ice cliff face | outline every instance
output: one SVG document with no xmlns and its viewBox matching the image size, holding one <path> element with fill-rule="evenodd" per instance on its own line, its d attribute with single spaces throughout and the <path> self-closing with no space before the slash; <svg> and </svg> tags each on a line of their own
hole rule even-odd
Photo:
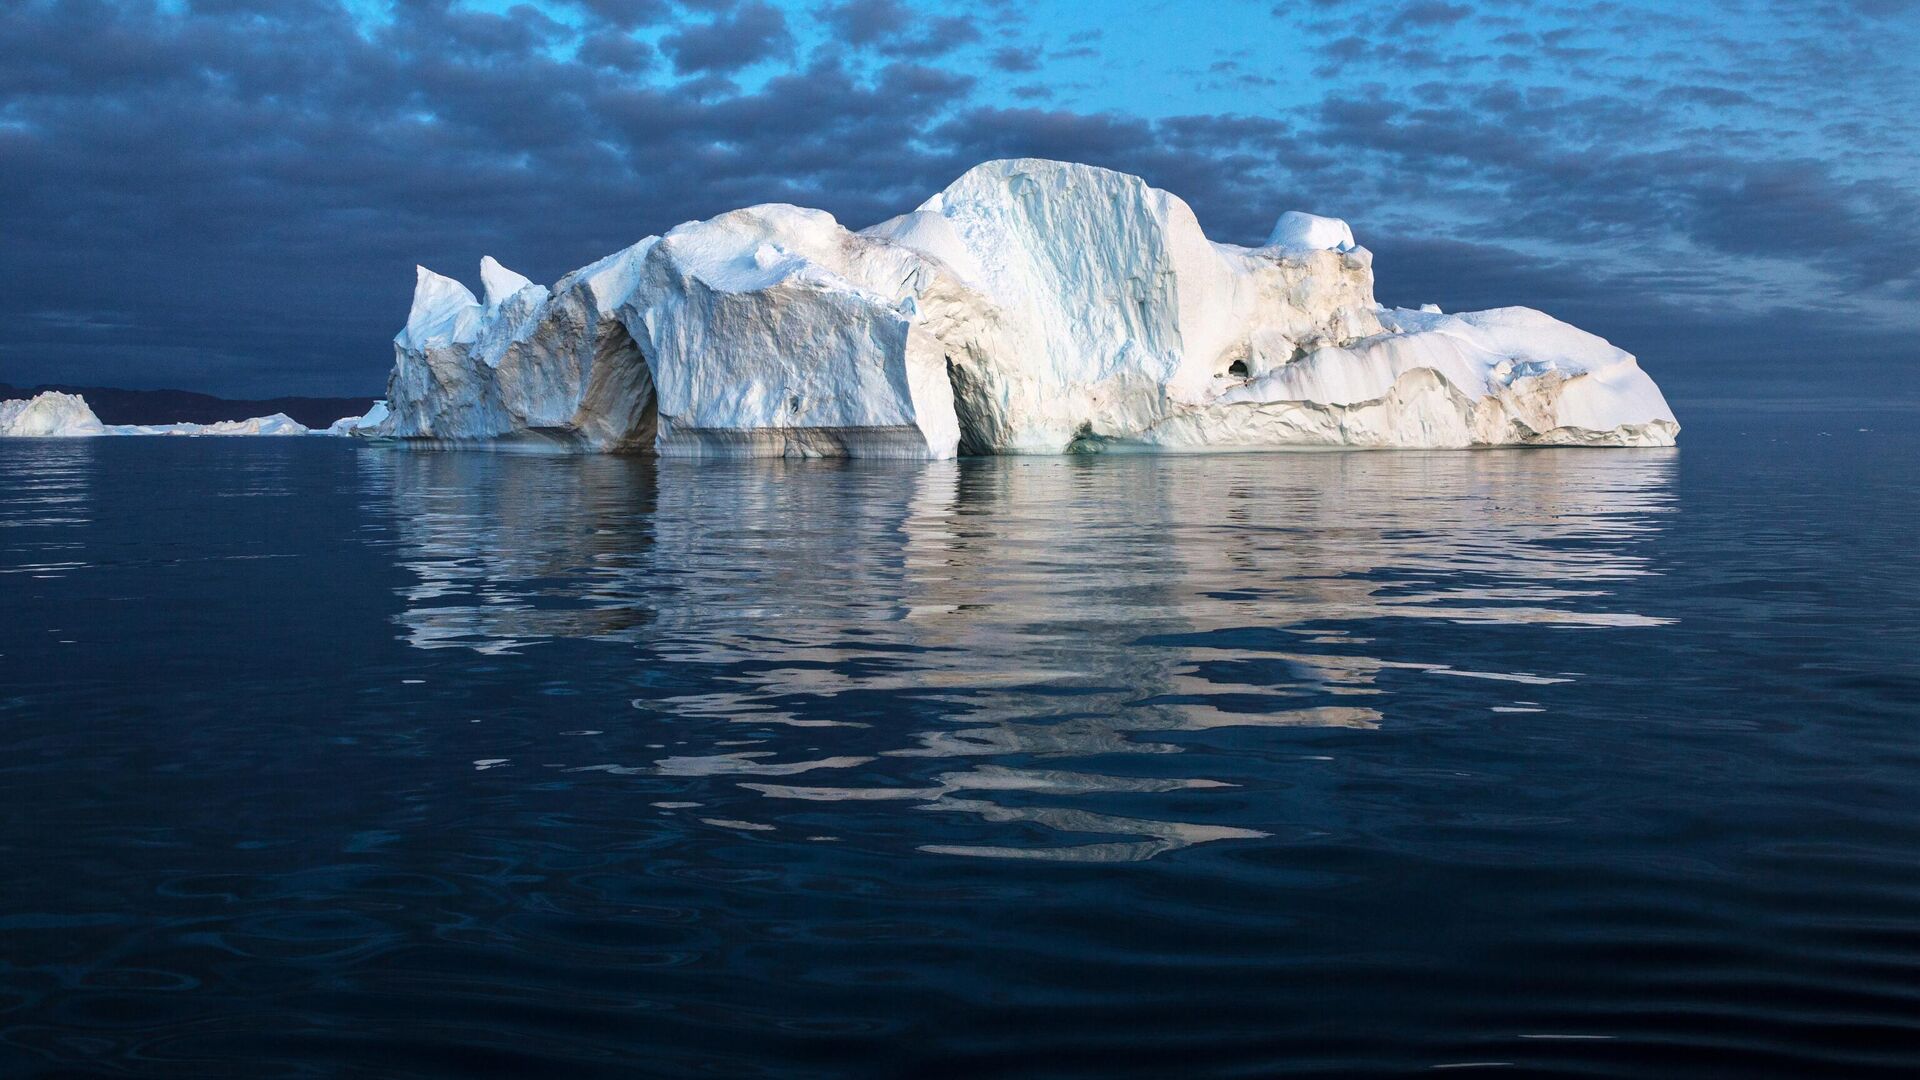
<svg viewBox="0 0 1920 1080">
<path fill-rule="evenodd" d="M 1376 307 L 1370 257 L 1341 220 L 1288 211 L 1260 249 L 1209 242 L 1187 204 L 1135 177 L 1087 166 L 1015 159 L 979 165 L 914 211 L 854 234 L 823 212 L 782 205 L 750 207 L 652 237 L 542 288 L 485 259 L 482 300 L 458 283 L 422 269 L 388 389 L 391 413 L 373 433 L 403 439 L 656 450 L 661 453 L 946 457 L 961 453 L 1270 448 L 1292 446 L 1460 447 L 1517 444 L 1670 445 L 1679 428 L 1658 389 L 1625 351 L 1538 312 L 1515 308 L 1457 315 Z"/>
<path fill-rule="evenodd" d="M 382 434 L 451 441 L 510 440 L 618 449 L 652 446 L 655 416 L 651 373 L 626 329 L 613 315 L 616 305 L 634 293 L 640 262 L 656 238 L 571 273 L 549 291 L 486 259 L 481 266 L 487 294 L 484 305 L 459 283 L 419 267 L 413 307 L 406 326 L 395 339 L 396 365 L 389 384 L 389 414 L 378 429 Z"/>
<path fill-rule="evenodd" d="M 941 291 L 942 268 L 904 246 L 850 233 L 825 212 L 770 204 L 675 228 L 658 241 L 644 259 L 637 287 L 618 309 L 653 376 L 658 423 L 655 444 L 663 453 L 698 455 L 712 453 L 950 457 L 960 436 L 942 343 L 929 339 L 930 325 L 917 311 L 922 294 Z"/>
</svg>

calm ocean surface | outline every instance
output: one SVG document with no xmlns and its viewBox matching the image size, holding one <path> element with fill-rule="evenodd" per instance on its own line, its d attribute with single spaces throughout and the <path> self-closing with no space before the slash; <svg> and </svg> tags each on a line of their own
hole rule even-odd
<svg viewBox="0 0 1920 1080">
<path fill-rule="evenodd" d="M 997 459 L 943 464 L 708 462 L 378 451 L 326 439 L 0 441 L 0 1076 L 1225 1076 L 1399 1074 L 1438 1068 L 1595 1076 L 1914 1075 L 1920 1055 L 1920 442 L 1911 414 L 1694 411 L 1678 450 Z"/>
</svg>

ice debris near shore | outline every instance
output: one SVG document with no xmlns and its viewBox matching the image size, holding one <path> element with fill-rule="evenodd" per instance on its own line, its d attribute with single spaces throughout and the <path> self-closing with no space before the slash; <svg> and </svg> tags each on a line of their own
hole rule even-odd
<svg viewBox="0 0 1920 1080">
<path fill-rule="evenodd" d="M 460 283 L 420 267 L 411 314 L 396 340 L 387 416 L 370 433 L 402 440 L 655 450 L 664 454 L 838 455 L 942 458 L 965 453 L 1278 448 L 1307 446 L 1458 447 L 1523 444 L 1672 445 L 1679 427 L 1659 390 L 1626 351 L 1539 312 L 1518 307 L 1451 315 L 1376 306 L 1371 257 L 1341 220 L 1288 211 L 1260 249 L 1210 242 L 1185 202 L 1132 176 L 1083 165 L 1028 159 L 983 163 L 912 212 L 853 233 L 824 212 L 775 203 L 681 225 L 567 275 L 549 290 L 484 259 L 480 299 Z"/>
<path fill-rule="evenodd" d="M 364 434 L 386 418 L 385 402 L 377 403 L 366 417 L 346 417 L 328 429 L 312 430 L 282 413 L 242 420 L 207 423 L 180 423 L 149 425 L 103 425 L 82 396 L 47 390 L 29 399 L 0 401 L 0 437 L 186 436 L 271 436 Z"/>
</svg>

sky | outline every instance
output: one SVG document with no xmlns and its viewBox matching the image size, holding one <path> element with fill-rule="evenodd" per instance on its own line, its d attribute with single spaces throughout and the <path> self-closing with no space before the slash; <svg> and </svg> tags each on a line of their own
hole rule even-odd
<svg viewBox="0 0 1920 1080">
<path fill-rule="evenodd" d="M 1036 155 L 1125 169 L 1187 199 L 1214 240 L 1257 244 L 1287 208 L 1344 217 L 1376 256 L 1377 295 L 1389 305 L 1536 306 L 1632 350 L 1677 401 L 1792 399 L 1920 401 L 1920 0 L 1605 0 L 1582 4 L 1499 0 L 1092 2 L 1085 0 L 578 0 L 526 3 L 485 0 L 0 0 L 0 382 L 167 387 L 238 396 L 380 393 L 419 263 L 475 284 L 483 254 L 543 282 L 672 225 L 764 201 L 819 206 L 856 229 L 909 209 L 983 159 Z"/>
</svg>

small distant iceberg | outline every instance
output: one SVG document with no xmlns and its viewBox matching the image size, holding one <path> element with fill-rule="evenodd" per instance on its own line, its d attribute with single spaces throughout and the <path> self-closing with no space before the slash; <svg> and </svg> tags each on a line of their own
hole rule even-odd
<svg viewBox="0 0 1920 1080">
<path fill-rule="evenodd" d="M 257 436 L 308 435 L 311 430 L 283 413 L 276 413 L 269 416 L 201 424 L 184 422 L 158 425 L 106 425 L 105 434 L 114 435 Z"/>
<path fill-rule="evenodd" d="M 337 437 L 370 436 L 388 418 L 389 412 L 388 403 L 384 400 L 378 400 L 364 415 L 343 417 L 335 421 L 325 429 L 313 430 L 312 434 Z"/>
<path fill-rule="evenodd" d="M 379 402 L 364 416 L 343 418 L 326 429 L 312 430 L 283 413 L 240 420 L 194 423 L 185 422 L 147 425 L 104 425 L 81 395 L 47 391 L 28 399 L 0 401 L 0 437 L 29 437 L 52 438 L 114 436 L 295 436 L 314 435 L 343 436 L 367 434 L 387 417 L 386 402 Z"/>
</svg>

